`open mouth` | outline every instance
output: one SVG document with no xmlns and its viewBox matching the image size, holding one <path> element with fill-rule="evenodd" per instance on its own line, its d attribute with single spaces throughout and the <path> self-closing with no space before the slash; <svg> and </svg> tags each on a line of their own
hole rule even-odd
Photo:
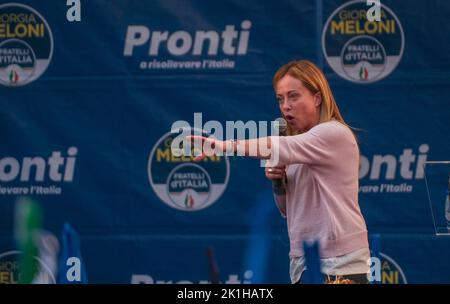
<svg viewBox="0 0 450 304">
<path fill-rule="evenodd" d="M 288 122 L 290 123 L 295 119 L 294 116 L 290 115 L 286 115 L 285 117 Z"/>
</svg>

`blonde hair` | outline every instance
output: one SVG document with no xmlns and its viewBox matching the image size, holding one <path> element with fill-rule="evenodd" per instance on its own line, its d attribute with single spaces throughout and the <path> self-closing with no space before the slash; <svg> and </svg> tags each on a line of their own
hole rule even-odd
<svg viewBox="0 0 450 304">
<path fill-rule="evenodd" d="M 302 83 L 313 95 L 319 92 L 321 96 L 320 114 L 319 123 L 335 120 L 340 122 L 351 129 L 345 121 L 340 113 L 339 109 L 331 91 L 330 87 L 322 71 L 313 63 L 307 60 L 298 60 L 296 61 L 292 61 L 280 67 L 273 77 L 273 86 L 276 90 L 276 85 L 284 76 L 289 75 L 301 81 Z M 288 125 L 287 132 L 288 135 L 293 135 L 298 134 L 298 132 L 294 132 Z"/>
</svg>

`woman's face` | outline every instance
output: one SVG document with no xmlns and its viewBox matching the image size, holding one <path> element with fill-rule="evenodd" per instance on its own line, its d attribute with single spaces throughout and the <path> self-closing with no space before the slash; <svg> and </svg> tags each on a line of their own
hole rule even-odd
<svg viewBox="0 0 450 304">
<path fill-rule="evenodd" d="M 286 75 L 277 82 L 275 90 L 276 96 L 280 109 L 287 121 L 289 125 L 294 131 L 305 132 L 309 130 L 319 122 L 320 114 L 320 108 L 321 98 L 320 93 L 313 94 L 305 87 L 301 81 L 289 75 Z"/>
</svg>

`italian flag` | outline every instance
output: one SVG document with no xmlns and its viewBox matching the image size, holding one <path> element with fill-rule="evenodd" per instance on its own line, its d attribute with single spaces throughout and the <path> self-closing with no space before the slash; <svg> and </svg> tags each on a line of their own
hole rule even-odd
<svg viewBox="0 0 450 304">
<path fill-rule="evenodd" d="M 19 77 L 17 73 L 14 69 L 11 69 L 9 76 L 10 83 L 17 83 L 19 79 Z"/>
<path fill-rule="evenodd" d="M 184 203 L 186 207 L 191 208 L 194 206 L 194 201 L 193 197 L 189 194 L 187 194 L 185 198 Z"/>
<path fill-rule="evenodd" d="M 366 67 L 365 66 L 361 66 L 359 73 L 359 76 L 361 80 L 367 80 L 368 78 L 368 71 Z"/>
</svg>

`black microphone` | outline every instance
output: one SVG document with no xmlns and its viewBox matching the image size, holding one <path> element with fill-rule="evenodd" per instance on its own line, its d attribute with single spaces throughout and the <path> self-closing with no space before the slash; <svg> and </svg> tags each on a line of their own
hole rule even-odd
<svg viewBox="0 0 450 304">
<path fill-rule="evenodd" d="M 282 178 L 272 180 L 272 186 L 273 190 L 276 195 L 285 195 L 286 193 L 286 180 Z M 286 136 L 287 128 L 287 123 L 285 119 L 281 117 L 278 118 L 274 120 L 274 130 L 278 132 L 279 136 Z"/>
<path fill-rule="evenodd" d="M 278 131 L 279 136 L 285 136 L 287 131 L 287 122 L 284 118 L 280 117 L 276 119 L 275 119 L 274 123 L 274 127 L 275 131 Z"/>
</svg>

